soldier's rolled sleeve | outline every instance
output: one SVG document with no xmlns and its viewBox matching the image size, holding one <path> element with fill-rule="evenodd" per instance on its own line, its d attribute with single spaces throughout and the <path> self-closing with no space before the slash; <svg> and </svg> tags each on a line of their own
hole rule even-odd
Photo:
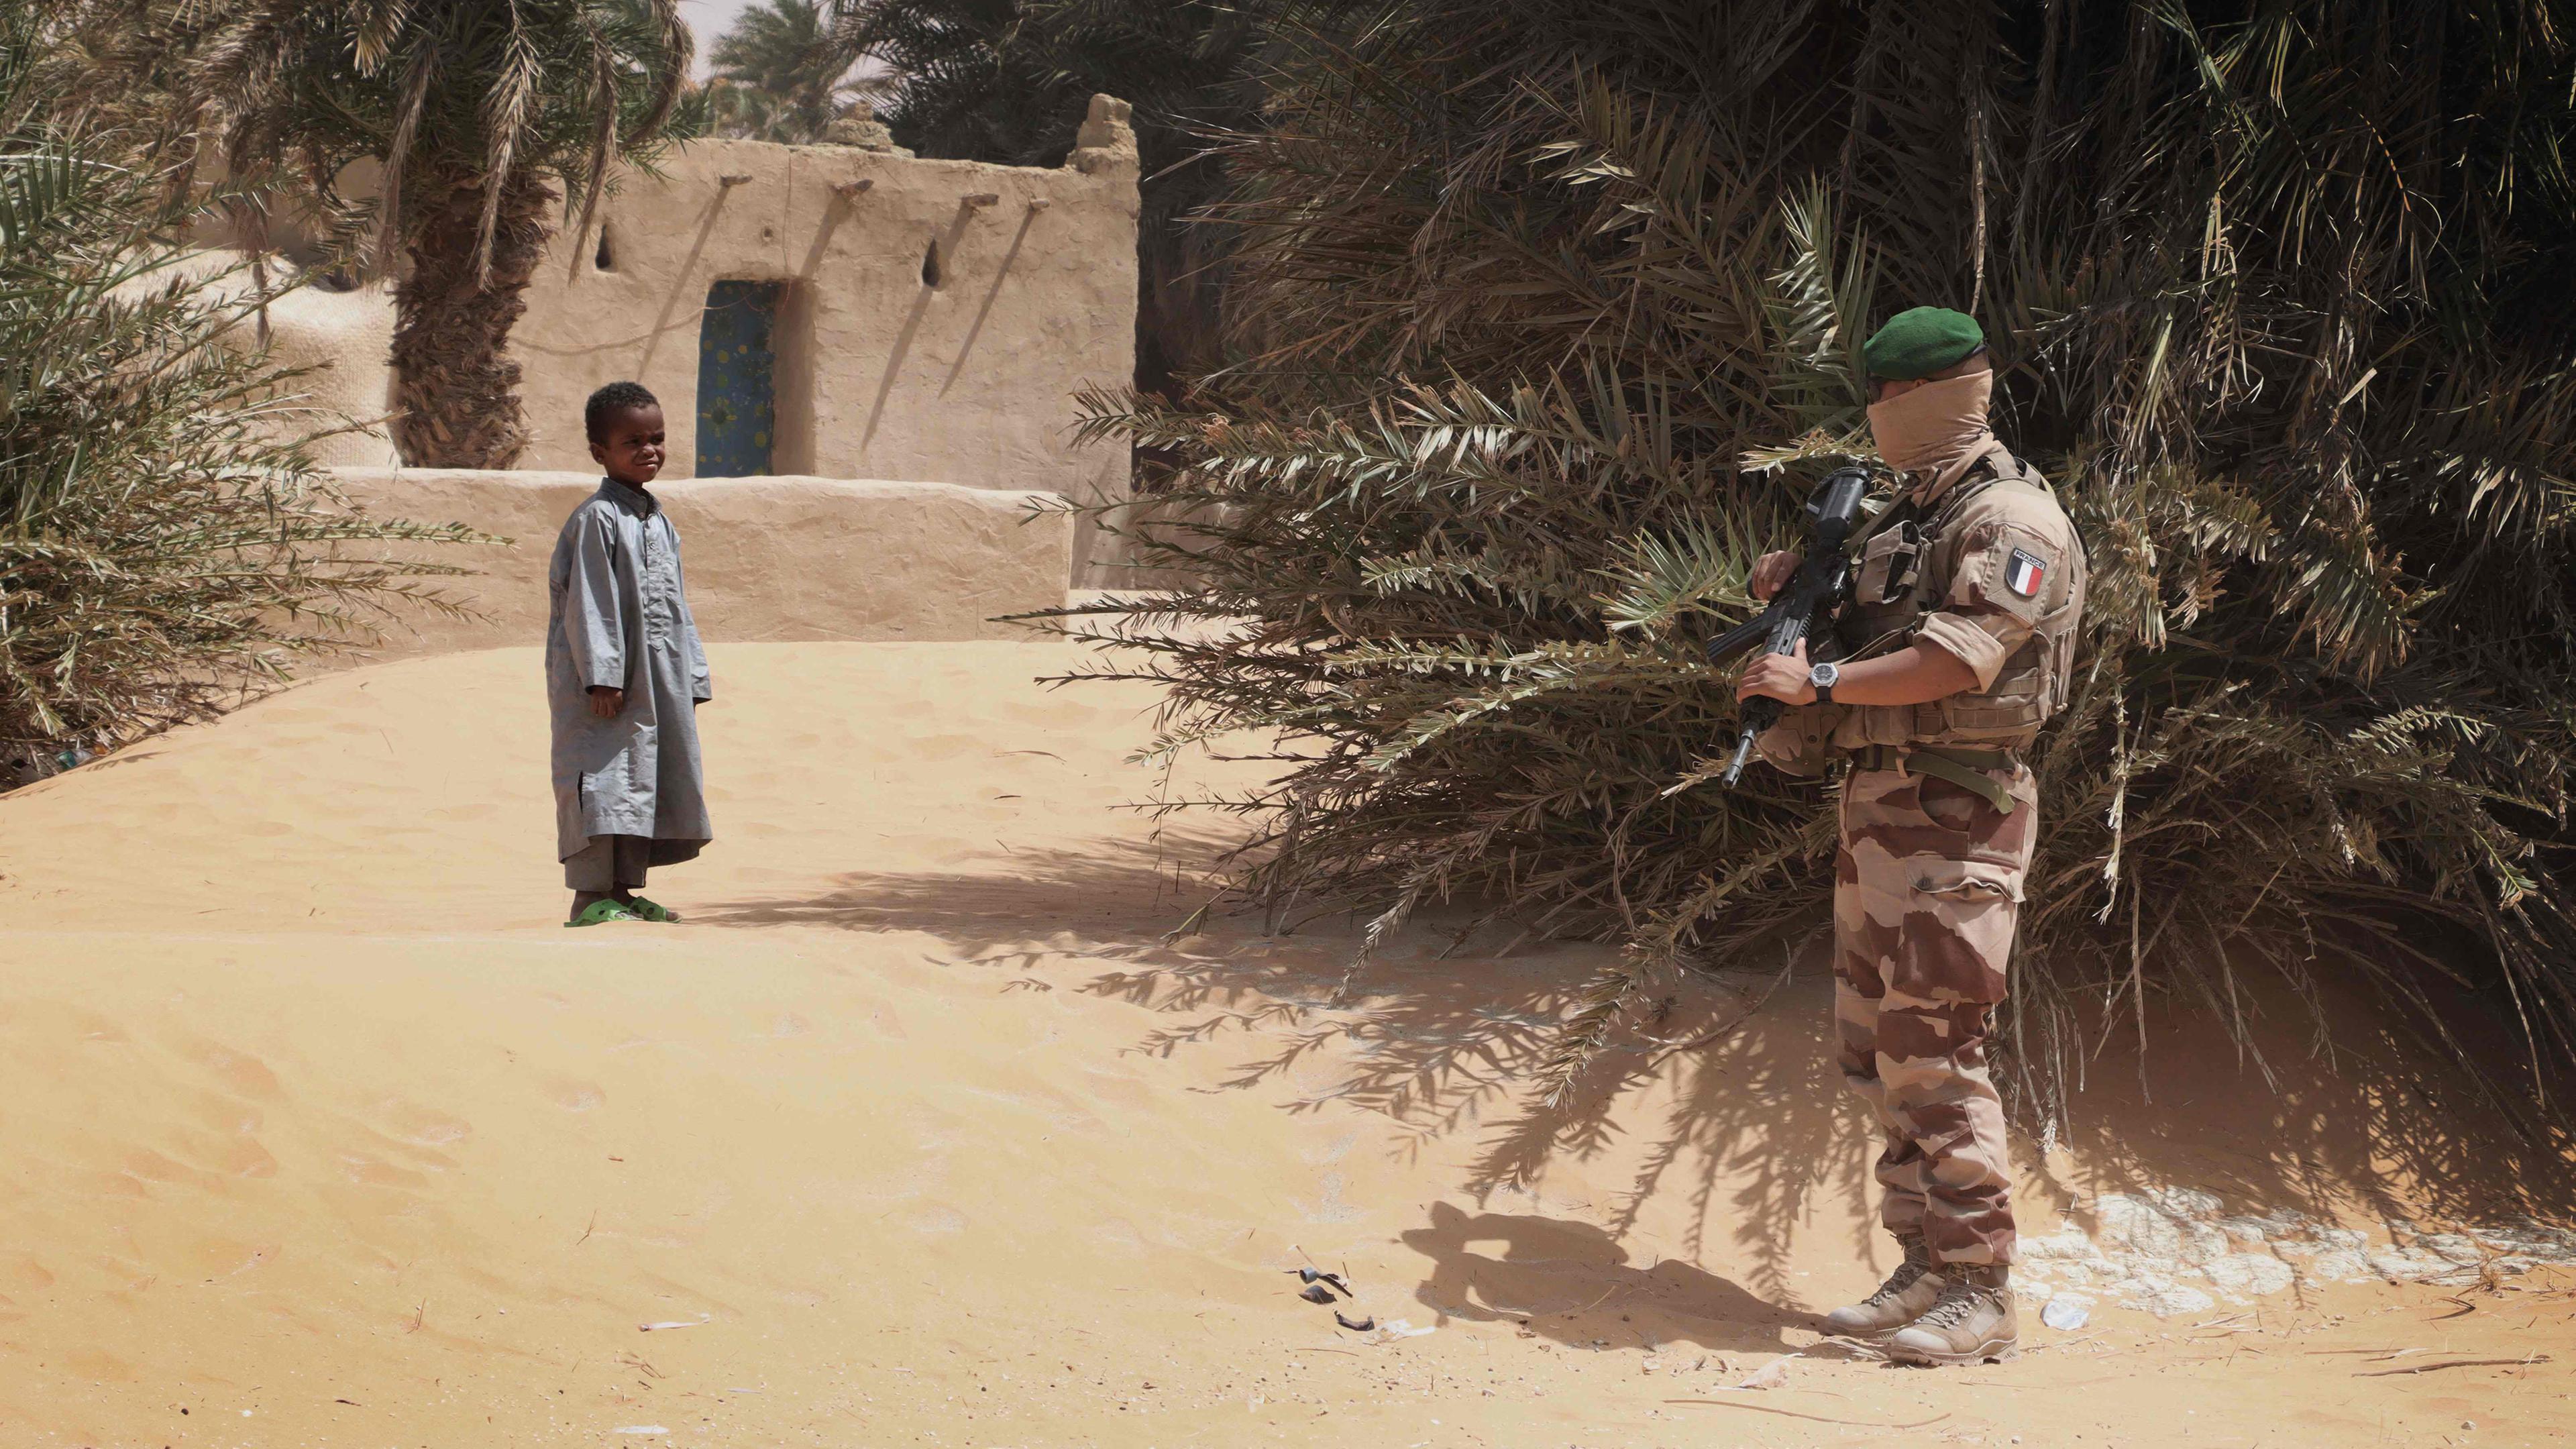
<svg viewBox="0 0 2576 1449">
<path fill-rule="evenodd" d="M 1990 689 L 2014 646 L 2031 631 L 2024 627 L 2018 637 L 2005 638 L 2002 631 L 1989 629 L 1984 619 L 1944 611 L 1927 614 L 1920 621 L 1916 637 L 1954 656 L 1972 671 L 1978 692 Z"/>
<path fill-rule="evenodd" d="M 1972 530 L 1953 569 L 1951 587 L 1938 609 L 1922 616 L 1916 636 L 1954 655 L 1973 672 L 1978 692 L 1990 690 L 2007 660 L 2031 638 L 2053 591 L 2059 588 L 2066 562 L 2064 545 L 2033 530 L 2009 524 L 1991 524 Z M 2014 585 L 2017 578 L 2029 584 L 2032 592 L 2023 595 Z"/>
</svg>

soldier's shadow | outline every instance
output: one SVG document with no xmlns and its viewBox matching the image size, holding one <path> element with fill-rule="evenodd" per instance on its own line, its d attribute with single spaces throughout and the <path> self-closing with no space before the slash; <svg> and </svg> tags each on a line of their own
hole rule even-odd
<svg viewBox="0 0 2576 1449">
<path fill-rule="evenodd" d="M 1527 1334 L 1581 1349 L 1694 1347 L 1722 1351 L 1775 1351 L 1788 1347 L 1784 1330 L 1816 1326 L 1810 1315 L 1768 1301 L 1737 1284 L 1677 1259 L 1657 1259 L 1640 1265 L 1612 1233 L 1595 1224 L 1534 1215 L 1468 1211 L 1446 1201 L 1430 1204 L 1428 1224 L 1401 1233 L 1401 1241 L 1433 1263 L 1414 1296 L 1441 1321 L 1514 1322 Z"/>
<path fill-rule="evenodd" d="M 1258 916 L 1191 915 L 1204 896 L 1175 890 L 1172 860 L 1213 852 L 1208 842 L 1168 837 L 1158 845 L 1010 851 L 1006 860 L 948 873 L 852 873 L 825 892 L 720 903 L 696 915 L 702 923 L 931 933 L 950 943 L 955 969 L 992 972 L 1000 989 L 1065 987 L 1160 1013 L 1135 1049 L 1154 1055 L 1214 1049 L 1231 1057 L 1223 1087 L 1277 1091 L 1287 1112 L 1353 1107 L 1397 1122 L 1411 1152 L 1466 1153 L 1458 1192 L 1476 1208 L 1438 1207 L 1404 1239 L 1435 1264 L 1417 1299 L 1448 1317 L 1527 1317 L 1532 1332 L 1573 1345 L 1682 1341 L 1718 1348 L 1776 1347 L 1783 1326 L 1813 1326 L 1801 1313 L 1865 1291 L 1894 1263 L 1890 1241 L 1872 1226 L 1866 1158 L 1875 1130 L 1834 1070 L 1829 975 L 1813 949 L 1783 975 L 1780 956 L 1678 981 L 1652 1010 L 1654 1042 L 1621 1042 L 1550 1095 L 1530 1090 L 1610 949 L 1576 944 L 1448 950 L 1428 919 L 1358 972 L 1355 931 L 1323 921 L 1292 934 L 1264 935 Z M 2386 1011 L 2358 1000 L 2333 1002 L 2340 1058 L 2309 1057 L 2300 1003 L 2266 1000 L 2278 1046 L 2261 1069 L 2237 1059 L 2227 1035 L 2182 1014 L 2156 1031 L 2147 1059 L 2088 1019 L 2068 1045 L 2088 1077 L 2057 1156 L 2018 1131 L 2012 1145 L 2032 1223 L 2068 1218 L 2091 1231 L 2097 1194 L 2169 1186 L 2206 1188 L 2232 1212 L 2296 1209 L 2329 1217 L 2357 1199 L 2386 1214 L 2472 1222 L 2576 1215 L 2576 1178 L 2555 1137 L 2464 1106 L 2458 1062 L 2396 1041 Z M 1519 1189 L 1565 1167 L 1592 1223 L 1482 1209 L 1532 1203 Z M 1636 1263 L 1620 1243 L 1661 1243 L 1680 1258 Z M 2501 1031 L 2477 1043 L 2490 1060 L 2510 1060 L 2514 1042 Z M 1723 1263 L 1732 1279 L 1699 1270 L 1683 1259 Z M 1998 1077 L 2013 1087 L 2024 1065 L 2007 1059 Z"/>
</svg>

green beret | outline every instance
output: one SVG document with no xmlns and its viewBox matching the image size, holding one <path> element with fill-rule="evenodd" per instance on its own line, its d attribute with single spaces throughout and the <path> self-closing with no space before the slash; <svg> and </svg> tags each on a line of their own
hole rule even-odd
<svg viewBox="0 0 2576 1449">
<path fill-rule="evenodd" d="M 1919 380 L 1958 362 L 1986 344 L 1982 330 L 1976 319 L 1955 310 L 1927 306 L 1901 311 L 1864 343 L 1863 356 L 1868 375 L 1886 380 Z"/>
</svg>

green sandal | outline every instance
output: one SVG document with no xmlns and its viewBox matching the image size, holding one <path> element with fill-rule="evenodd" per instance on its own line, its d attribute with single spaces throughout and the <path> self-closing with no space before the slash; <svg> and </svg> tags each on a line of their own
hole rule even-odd
<svg viewBox="0 0 2576 1449">
<path fill-rule="evenodd" d="M 612 898 L 604 898 L 592 903 L 574 918 L 565 923 L 568 928 L 593 926 L 614 921 L 632 921 L 643 919 L 624 904 Z"/>
<path fill-rule="evenodd" d="M 681 920 L 681 916 L 658 904 L 640 896 L 630 896 L 622 902 L 627 911 L 640 920 L 657 923 L 675 923 Z"/>
</svg>

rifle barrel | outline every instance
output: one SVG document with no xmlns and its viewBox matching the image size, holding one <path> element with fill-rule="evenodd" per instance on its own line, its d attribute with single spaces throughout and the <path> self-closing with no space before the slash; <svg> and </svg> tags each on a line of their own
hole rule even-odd
<svg viewBox="0 0 2576 1449">
<path fill-rule="evenodd" d="M 1725 786 L 1732 788 L 1736 786 L 1753 750 L 1757 731 L 1748 726 L 1740 734 L 1739 740 L 1731 760 L 1722 777 Z"/>
</svg>

